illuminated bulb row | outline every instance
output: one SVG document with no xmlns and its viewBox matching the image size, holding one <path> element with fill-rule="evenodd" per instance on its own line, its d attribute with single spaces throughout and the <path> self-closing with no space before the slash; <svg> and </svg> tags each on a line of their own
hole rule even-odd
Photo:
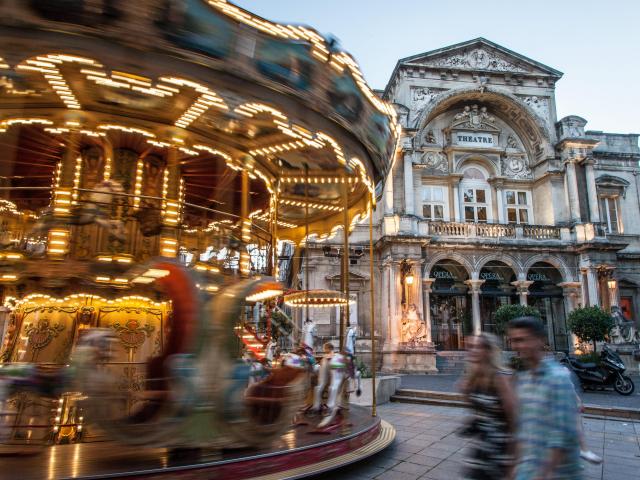
<svg viewBox="0 0 640 480">
<path fill-rule="evenodd" d="M 329 143 L 333 149 L 335 153 L 337 159 L 341 165 L 346 165 L 346 159 L 342 150 L 340 146 L 337 141 L 330 136 L 322 132 L 318 132 L 317 137 L 325 142 Z"/>
<path fill-rule="evenodd" d="M 219 286 L 211 284 L 209 285 L 201 285 L 197 283 L 196 284 L 196 288 L 197 288 L 203 291 L 209 292 L 211 293 L 216 292 L 219 290 Z"/>
<path fill-rule="evenodd" d="M 18 279 L 18 276 L 14 274 L 3 274 L 1 275 L 0 276 L 0 282 L 12 282 Z"/>
<path fill-rule="evenodd" d="M 261 291 L 251 295 L 247 296 L 245 300 L 248 302 L 258 302 L 280 296 L 285 292 L 281 289 L 271 289 L 267 290 Z"/>
<path fill-rule="evenodd" d="M 53 208 L 54 214 L 65 215 L 69 213 L 72 202 L 72 191 L 69 189 L 63 189 L 58 187 L 59 183 L 59 174 L 56 183 L 56 190 L 54 191 L 54 195 Z"/>
<path fill-rule="evenodd" d="M 105 180 L 109 180 L 111 176 L 112 162 L 112 157 L 107 155 L 106 157 L 104 171 L 103 175 L 104 179 Z"/>
<path fill-rule="evenodd" d="M 278 144 L 266 147 L 259 148 L 249 151 L 250 154 L 254 156 L 259 155 L 267 155 L 284 152 L 284 151 L 297 150 L 305 147 L 306 145 L 304 142 L 300 141 L 287 142 L 289 143 Z"/>
<path fill-rule="evenodd" d="M 164 171 L 163 177 L 162 196 L 163 201 L 162 204 L 162 214 L 163 218 L 166 215 L 167 203 L 168 188 L 169 180 L 169 170 L 167 167 Z"/>
<path fill-rule="evenodd" d="M 140 196 L 142 187 L 143 171 L 143 167 L 144 165 L 142 157 L 139 157 L 137 163 L 135 180 L 134 193 L 134 209 L 138 209 L 140 204 Z"/>
<path fill-rule="evenodd" d="M 162 256 L 174 258 L 177 254 L 178 248 L 178 243 L 175 239 L 167 237 L 161 237 L 160 242 L 160 253 Z"/>
<path fill-rule="evenodd" d="M 23 257 L 23 255 L 18 253 L 0 253 L 0 260 L 10 260 L 12 261 L 17 260 L 21 260 Z"/>
<path fill-rule="evenodd" d="M 375 196 L 375 187 L 372 180 L 369 177 L 366 172 L 366 169 L 363 163 L 356 157 L 352 157 L 349 162 L 349 165 L 356 170 L 357 170 L 360 176 L 360 179 L 365 185 L 371 194 Z"/>
<path fill-rule="evenodd" d="M 263 104 L 259 103 L 246 103 L 236 108 L 235 111 L 237 113 L 251 118 L 260 113 L 269 113 L 274 117 L 282 122 L 288 122 L 288 119 L 284 114 L 278 110 L 268 105 Z M 288 123 L 284 124 L 288 126 Z"/>
<path fill-rule="evenodd" d="M 14 203 L 10 201 L 2 199 L 0 199 L 0 213 L 4 213 L 7 212 L 15 215 L 19 215 L 22 213 L 17 210 L 17 205 Z M 0 259 L 2 255 L 0 252 Z"/>
<path fill-rule="evenodd" d="M 281 181 L 285 183 L 306 183 L 308 179 L 309 184 L 313 183 L 326 184 L 352 183 L 356 183 L 359 179 L 352 177 L 316 177 L 294 176 L 289 177 L 282 177 Z"/>
<path fill-rule="evenodd" d="M 81 105 L 76 97 L 69 87 L 67 82 L 60 72 L 59 65 L 63 63 L 76 63 L 98 67 L 102 66 L 94 60 L 78 56 L 62 54 L 50 54 L 36 57 L 35 59 L 29 59 L 23 64 L 18 65 L 16 69 L 36 71 L 43 73 L 46 80 L 58 96 L 69 109 L 80 109 Z"/>
<path fill-rule="evenodd" d="M 47 251 L 48 254 L 54 256 L 60 256 L 64 255 L 68 252 L 69 240 L 70 233 L 68 230 L 58 229 L 53 229 L 48 232 Z"/>
<path fill-rule="evenodd" d="M 83 299 L 81 301 L 88 299 L 105 302 L 110 304 L 119 303 L 126 301 L 135 300 L 151 304 L 158 307 L 164 306 L 168 302 L 156 302 L 147 297 L 141 296 L 127 296 L 121 297 L 115 300 L 108 300 L 105 298 L 97 295 L 85 293 L 77 293 L 59 299 L 46 294 L 33 293 L 20 300 L 14 297 L 7 297 L 4 305 L 10 308 L 15 307 L 39 300 L 44 300 L 57 303 L 67 303 L 71 300 Z"/>
<path fill-rule="evenodd" d="M 199 271 L 205 272 L 218 273 L 221 271 L 218 267 L 209 265 L 202 263 L 197 263 L 194 268 Z"/>
<path fill-rule="evenodd" d="M 108 263 L 113 262 L 125 264 L 129 264 L 133 261 L 131 257 L 125 256 L 114 256 L 102 255 L 97 257 L 98 262 L 103 262 Z"/>
<path fill-rule="evenodd" d="M 8 128 L 14 125 L 29 125 L 34 124 L 51 125 L 54 123 L 50 120 L 39 118 L 13 118 L 0 121 L 0 133 L 6 132 Z"/>
<path fill-rule="evenodd" d="M 200 117 L 210 108 L 215 108 L 222 111 L 226 111 L 229 109 L 223 99 L 212 90 L 205 86 L 196 82 L 180 78 L 172 77 L 164 77 L 160 79 L 166 83 L 168 83 L 182 87 L 187 87 L 192 88 L 201 95 L 183 114 L 175 123 L 175 125 L 182 128 L 186 128 L 194 121 Z"/>
<path fill-rule="evenodd" d="M 4 59 L 5 58 L 0 57 L 0 68 L 3 69 L 9 69 L 10 67 L 6 62 Z"/>
<path fill-rule="evenodd" d="M 341 211 L 342 207 L 339 206 L 323 204 L 319 203 L 307 202 L 295 200 L 285 199 L 280 199 L 279 203 L 286 205 L 302 207 L 308 207 L 314 209 L 324 210 L 331 211 Z"/>
<path fill-rule="evenodd" d="M 129 280 L 125 278 L 117 277 L 111 278 L 113 277 L 105 276 L 96 276 L 94 280 L 98 283 L 105 283 L 117 285 L 125 285 L 129 283 Z"/>
<path fill-rule="evenodd" d="M 222 12 L 226 15 L 238 21 L 255 28 L 265 33 L 282 38 L 298 40 L 305 40 L 312 44 L 312 53 L 322 61 L 326 61 L 329 55 L 329 51 L 324 38 L 314 30 L 302 26 L 284 25 L 273 23 L 259 17 L 253 15 L 224 0 L 209 0 L 209 4 Z"/>
<path fill-rule="evenodd" d="M 74 173 L 73 189 L 72 196 L 72 204 L 77 204 L 78 194 L 78 190 L 80 186 L 82 167 L 82 156 L 77 156 L 76 163 Z"/>
<path fill-rule="evenodd" d="M 146 130 L 140 128 L 132 127 L 127 127 L 122 125 L 114 124 L 104 124 L 98 126 L 98 129 L 105 130 L 117 130 L 122 131 L 128 133 L 136 133 L 141 135 L 147 138 L 155 138 L 154 134 Z"/>
<path fill-rule="evenodd" d="M 260 210 L 253 214 L 252 218 L 265 222 L 269 222 L 272 220 L 267 212 L 262 213 Z M 278 226 L 286 228 L 294 228 L 298 226 L 298 225 L 290 223 L 280 220 L 278 220 L 277 223 Z"/>
</svg>

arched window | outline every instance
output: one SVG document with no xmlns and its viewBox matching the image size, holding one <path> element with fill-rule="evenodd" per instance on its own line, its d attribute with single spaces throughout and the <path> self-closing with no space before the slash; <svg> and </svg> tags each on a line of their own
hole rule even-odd
<svg viewBox="0 0 640 480">
<path fill-rule="evenodd" d="M 482 167 L 474 165 L 466 168 L 463 172 L 463 178 L 460 185 L 461 187 L 462 215 L 465 222 L 476 222 L 485 223 L 493 220 L 491 208 L 491 189 L 487 179 L 489 175 Z"/>
</svg>

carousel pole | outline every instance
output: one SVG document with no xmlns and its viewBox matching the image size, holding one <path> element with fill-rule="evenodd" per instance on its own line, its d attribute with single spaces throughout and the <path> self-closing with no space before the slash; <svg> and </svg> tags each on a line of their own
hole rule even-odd
<svg viewBox="0 0 640 480">
<path fill-rule="evenodd" d="M 275 190 L 273 210 L 272 239 L 272 246 L 273 266 L 272 275 L 276 280 L 278 276 L 278 210 L 280 183 L 278 179 Z"/>
<path fill-rule="evenodd" d="M 372 194 L 370 198 L 369 219 L 369 245 L 370 249 L 369 253 L 370 259 L 370 312 L 371 322 L 370 326 L 371 336 L 371 353 L 372 387 L 372 415 L 374 418 L 377 414 L 376 397 L 376 361 L 375 338 L 375 306 L 374 301 L 375 297 L 374 286 L 374 261 L 373 238 L 373 206 L 374 198 Z"/>
<path fill-rule="evenodd" d="M 304 278 L 305 282 L 306 299 L 305 304 L 305 322 L 309 320 L 309 303 L 308 299 L 309 289 L 309 248 L 308 244 L 309 240 L 309 208 L 308 187 L 309 183 L 308 168 L 308 164 L 305 164 L 305 274 Z M 313 345 L 310 346 L 313 350 Z"/>
<path fill-rule="evenodd" d="M 343 185 L 342 183 L 343 217 L 344 230 L 343 261 L 343 273 L 342 277 L 343 281 L 343 290 L 346 298 L 346 302 L 343 308 L 343 315 L 341 319 L 340 330 L 340 350 L 342 351 L 344 347 L 345 331 L 349 321 L 349 265 L 349 226 L 348 203 L 348 184 L 346 175 L 342 177 Z"/>
<path fill-rule="evenodd" d="M 247 169 L 243 169 L 241 172 L 241 243 L 239 272 L 241 276 L 244 275 L 249 276 L 250 262 L 248 253 L 246 248 L 250 240 L 250 225 L 248 217 L 249 211 L 249 178 Z"/>
</svg>

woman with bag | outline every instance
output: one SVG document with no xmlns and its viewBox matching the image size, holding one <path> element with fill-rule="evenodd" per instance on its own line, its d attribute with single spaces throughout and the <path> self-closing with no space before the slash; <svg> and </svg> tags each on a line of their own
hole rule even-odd
<svg viewBox="0 0 640 480">
<path fill-rule="evenodd" d="M 512 436 L 515 426 L 516 402 L 510 374 L 502 365 L 502 353 L 495 336 L 487 333 L 483 333 L 470 339 L 468 346 L 467 369 L 460 386 L 472 410 L 470 417 L 460 431 L 461 435 L 470 437 L 469 453 L 463 478 L 471 480 L 492 480 L 509 478 L 511 473 L 515 442 Z"/>
</svg>

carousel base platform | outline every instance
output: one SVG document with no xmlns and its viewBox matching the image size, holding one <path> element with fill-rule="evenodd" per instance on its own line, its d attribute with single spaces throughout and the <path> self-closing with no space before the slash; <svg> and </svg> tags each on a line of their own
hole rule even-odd
<svg viewBox="0 0 640 480">
<path fill-rule="evenodd" d="M 148 479 L 214 479 L 275 480 L 296 479 L 328 471 L 366 458 L 386 448 L 395 439 L 395 428 L 378 417 L 371 417 L 370 409 L 351 405 L 349 415 L 350 426 L 327 433 L 315 433 L 312 426 L 294 426 L 268 448 L 260 450 L 201 451 L 184 455 L 182 460 L 174 460 L 168 449 L 132 447 L 110 442 L 83 443 L 48 447 L 37 454 L 12 456 L 0 459 L 0 479 L 16 478 L 17 472 L 22 480 L 61 479 L 135 478 Z"/>
</svg>

